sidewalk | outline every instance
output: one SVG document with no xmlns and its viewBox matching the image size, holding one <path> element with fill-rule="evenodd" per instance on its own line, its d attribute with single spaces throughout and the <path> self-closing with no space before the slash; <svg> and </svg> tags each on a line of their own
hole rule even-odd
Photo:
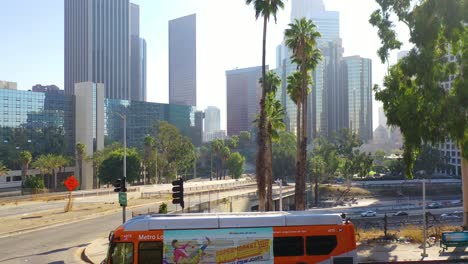
<svg viewBox="0 0 468 264">
<path fill-rule="evenodd" d="M 358 246 L 358 263 L 375 262 L 384 262 L 407 261 L 418 261 L 422 260 L 421 254 L 423 250 L 420 244 L 390 243 L 377 243 L 373 244 L 362 244 Z M 453 260 L 466 259 L 468 264 L 468 255 L 465 251 L 465 248 L 450 248 L 443 253 L 437 243 L 425 250 L 428 255 L 424 260 Z M 97 264 L 101 263 L 105 259 L 108 242 L 107 238 L 100 238 L 91 242 L 85 249 L 83 253 L 83 258 L 87 261 Z"/>
</svg>

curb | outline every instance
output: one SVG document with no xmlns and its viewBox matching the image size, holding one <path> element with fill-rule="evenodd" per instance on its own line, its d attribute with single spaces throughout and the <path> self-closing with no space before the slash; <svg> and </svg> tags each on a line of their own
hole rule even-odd
<svg viewBox="0 0 468 264">
<path fill-rule="evenodd" d="M 105 255 L 107 248 L 104 248 L 103 252 L 102 250 L 101 252 L 102 242 L 104 241 L 108 241 L 104 238 L 100 238 L 92 241 L 89 245 L 84 248 L 81 255 L 81 259 L 86 262 L 89 263 L 100 264 L 105 259 Z M 97 252 L 89 252 L 93 250 L 91 249 L 98 249 Z M 93 257 L 93 253 L 97 255 Z M 102 255 L 98 253 L 103 253 Z"/>
</svg>

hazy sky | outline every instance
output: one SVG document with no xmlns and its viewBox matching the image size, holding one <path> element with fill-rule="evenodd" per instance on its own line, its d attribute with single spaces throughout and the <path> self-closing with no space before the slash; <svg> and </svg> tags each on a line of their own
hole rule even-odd
<svg viewBox="0 0 468 264">
<path fill-rule="evenodd" d="M 168 21 L 188 14 L 197 13 L 197 107 L 202 110 L 211 105 L 221 108 L 221 128 L 226 129 L 226 89 L 225 70 L 261 65 L 262 23 L 255 20 L 253 7 L 245 5 L 245 0 L 133 0 L 140 8 L 140 35 L 147 40 L 147 77 L 148 101 L 168 103 Z M 63 74 L 64 64 L 63 0 L 18 0 L 12 1 L 0 0 L 0 35 L 3 39 L 0 43 L 0 80 L 16 81 L 20 90 L 30 89 L 33 84 L 55 84 L 63 89 L 64 78 Z M 373 64 L 373 83 L 381 84 L 386 68 L 377 57 L 376 52 L 380 44 L 376 30 L 368 22 L 371 12 L 378 7 L 374 0 L 324 0 L 327 10 L 340 11 L 340 35 L 343 40 L 344 56 L 359 55 L 366 58 L 371 58 Z M 267 62 L 271 69 L 276 67 L 275 54 L 277 45 L 282 41 L 284 31 L 290 21 L 290 8 L 291 0 L 286 0 L 285 9 L 278 14 L 277 25 L 273 20 L 268 24 L 267 47 Z M 373 124 L 375 129 L 378 123 L 377 107 L 380 103 L 374 103 L 374 113 Z M 392 54 L 391 63 L 396 60 L 396 52 Z M 401 29 L 400 36 L 407 36 L 407 32 Z M 402 49 L 409 48 L 407 43 Z"/>
</svg>

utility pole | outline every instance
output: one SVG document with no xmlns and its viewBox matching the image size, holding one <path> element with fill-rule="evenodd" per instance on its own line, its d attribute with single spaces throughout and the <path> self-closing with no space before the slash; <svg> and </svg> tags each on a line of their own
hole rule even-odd
<svg viewBox="0 0 468 264">
<path fill-rule="evenodd" d="M 124 150 L 123 167 L 123 185 L 125 188 L 126 184 L 126 115 L 123 115 L 124 134 L 123 137 L 125 138 L 123 139 L 124 145 Z M 123 223 L 127 222 L 126 221 L 126 205 L 125 205 L 121 208 L 123 208 Z"/>
<path fill-rule="evenodd" d="M 429 256 L 428 255 L 426 252 L 426 237 L 427 233 L 426 228 L 427 225 L 426 220 L 427 219 L 426 214 L 426 192 L 425 183 L 426 179 L 422 179 L 423 197 L 423 204 L 422 202 L 423 208 L 423 253 L 420 255 L 424 258 Z"/>
</svg>

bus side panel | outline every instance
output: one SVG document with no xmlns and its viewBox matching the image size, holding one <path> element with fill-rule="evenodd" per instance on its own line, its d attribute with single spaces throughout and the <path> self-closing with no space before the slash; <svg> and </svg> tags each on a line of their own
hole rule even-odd
<svg viewBox="0 0 468 264">
<path fill-rule="evenodd" d="M 334 256 L 344 255 L 354 250 L 356 246 L 354 237 L 350 237 L 354 232 L 352 225 L 324 225 L 322 226 L 300 226 L 278 227 L 274 227 L 274 242 L 275 252 L 275 263 L 319 263 L 330 259 Z M 298 247 L 302 240 L 302 250 Z M 295 250 L 291 250 L 293 247 Z"/>
</svg>

